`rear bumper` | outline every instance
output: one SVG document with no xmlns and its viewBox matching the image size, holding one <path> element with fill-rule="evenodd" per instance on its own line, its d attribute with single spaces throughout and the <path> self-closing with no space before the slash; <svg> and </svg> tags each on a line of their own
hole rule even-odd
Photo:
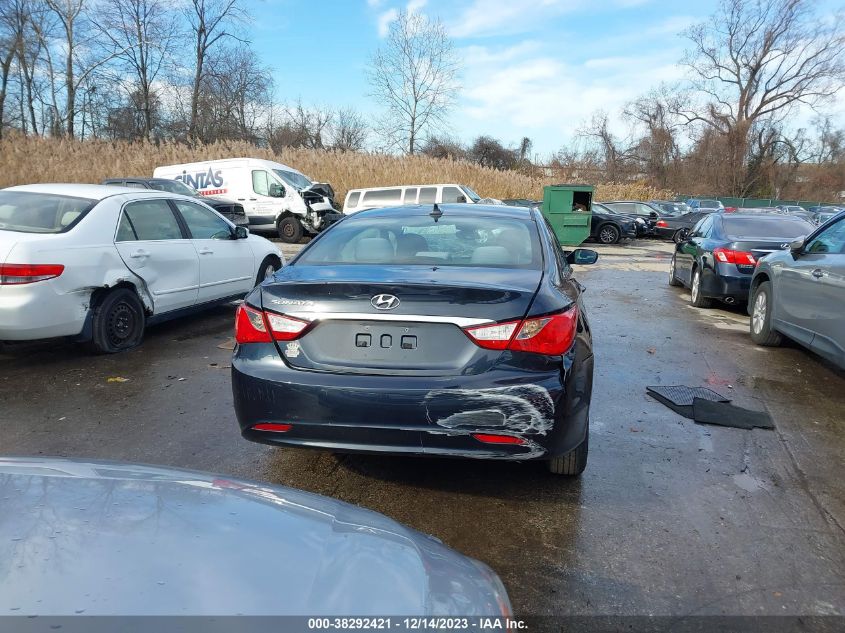
<svg viewBox="0 0 845 633">
<path fill-rule="evenodd" d="M 702 279 L 702 292 L 705 297 L 738 303 L 747 303 L 752 279 L 752 274 L 740 274 L 734 275 L 715 274 L 705 275 Z"/>
<path fill-rule="evenodd" d="M 287 366 L 272 344 L 238 345 L 232 363 L 232 383 L 235 408 L 242 434 L 248 440 L 269 444 L 329 449 L 344 452 L 395 453 L 498 459 L 521 459 L 548 458 L 568 452 L 580 444 L 586 435 L 593 366 L 592 356 L 576 361 L 578 344 L 555 368 L 549 363 L 532 372 L 513 366 L 505 366 L 474 376 L 424 377 L 355 375 L 294 370 Z M 518 437 L 524 444 L 487 444 L 472 437 L 473 432 Z M 254 430 L 254 425 L 267 422 L 293 425 L 285 433 Z"/>
<path fill-rule="evenodd" d="M 672 239 L 675 233 L 679 230 L 678 228 L 664 227 L 654 227 L 654 236 L 665 239 Z"/>
<path fill-rule="evenodd" d="M 51 280 L 32 284 L 3 286 L 0 290 L 0 340 L 15 341 L 34 340 L 78 335 L 82 332 L 90 301 L 90 293 L 74 293 L 58 294 Z"/>
</svg>

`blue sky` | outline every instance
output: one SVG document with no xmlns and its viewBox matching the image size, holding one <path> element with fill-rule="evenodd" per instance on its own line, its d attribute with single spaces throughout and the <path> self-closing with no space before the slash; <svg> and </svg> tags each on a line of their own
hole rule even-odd
<svg viewBox="0 0 845 633">
<path fill-rule="evenodd" d="M 714 11 L 716 0 L 675 1 L 643 0 L 252 0 L 250 38 L 262 61 L 272 69 L 276 85 L 276 100 L 334 107 L 353 106 L 370 116 L 379 112 L 378 104 L 368 93 L 365 71 L 369 58 L 382 42 L 386 22 L 402 7 L 440 18 L 452 37 L 463 66 L 461 96 L 450 118 L 449 135 L 465 140 L 487 133 L 514 145 L 525 135 L 533 139 L 536 152 L 546 156 L 571 141 L 573 133 L 600 107 L 613 115 L 627 102 L 662 82 L 682 77 L 683 69 L 677 64 L 686 45 L 679 33 L 692 24 L 703 20 Z"/>
</svg>

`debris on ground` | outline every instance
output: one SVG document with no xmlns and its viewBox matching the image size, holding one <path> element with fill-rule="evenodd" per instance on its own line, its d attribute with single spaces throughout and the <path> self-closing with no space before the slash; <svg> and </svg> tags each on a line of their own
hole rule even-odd
<svg viewBox="0 0 845 633">
<path fill-rule="evenodd" d="M 654 398 L 677 413 L 689 419 L 694 419 L 693 404 L 695 398 L 699 398 L 719 402 L 730 402 L 730 399 L 709 389 L 701 387 L 675 386 L 647 386 L 647 393 Z"/>
<path fill-rule="evenodd" d="M 711 424 L 749 430 L 755 428 L 774 429 L 774 423 L 768 412 L 747 409 L 725 402 L 717 402 L 699 398 L 695 398 L 693 403 L 694 421 L 700 424 Z"/>
<path fill-rule="evenodd" d="M 234 350 L 235 344 L 235 338 L 231 338 L 216 346 L 220 349 L 230 350 Z"/>
<path fill-rule="evenodd" d="M 114 376 L 116 377 L 108 377 L 107 380 L 108 383 L 122 383 L 129 382 L 129 379 L 124 377 L 118 376 Z"/>
</svg>

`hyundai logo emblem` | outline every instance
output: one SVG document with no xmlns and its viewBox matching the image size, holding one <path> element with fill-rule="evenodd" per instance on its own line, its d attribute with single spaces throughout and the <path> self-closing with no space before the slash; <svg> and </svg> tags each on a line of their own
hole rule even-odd
<svg viewBox="0 0 845 633">
<path fill-rule="evenodd" d="M 371 302 L 373 307 L 379 310 L 390 310 L 400 306 L 400 301 L 396 296 L 389 294 L 380 294 L 372 297 Z"/>
</svg>

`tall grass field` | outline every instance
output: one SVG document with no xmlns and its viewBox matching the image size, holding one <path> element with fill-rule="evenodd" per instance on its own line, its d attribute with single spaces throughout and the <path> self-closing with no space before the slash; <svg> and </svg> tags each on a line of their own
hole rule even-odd
<svg viewBox="0 0 845 633">
<path fill-rule="evenodd" d="M 238 157 L 249 157 L 273 160 L 291 166 L 317 181 L 331 183 L 341 203 L 350 188 L 429 183 L 457 183 L 469 185 L 483 197 L 542 199 L 543 186 L 560 182 L 560 178 L 549 177 L 543 178 L 531 177 L 515 171 L 503 171 L 482 167 L 471 162 L 416 156 L 399 156 L 289 148 L 279 153 L 244 142 L 223 142 L 194 146 L 184 144 L 43 138 L 9 134 L 0 141 L 0 187 L 24 184 L 52 182 L 97 183 L 108 177 L 151 176 L 156 166 Z M 596 185 L 596 200 L 627 199 L 664 199 L 672 194 L 638 183 L 586 183 Z"/>
</svg>

